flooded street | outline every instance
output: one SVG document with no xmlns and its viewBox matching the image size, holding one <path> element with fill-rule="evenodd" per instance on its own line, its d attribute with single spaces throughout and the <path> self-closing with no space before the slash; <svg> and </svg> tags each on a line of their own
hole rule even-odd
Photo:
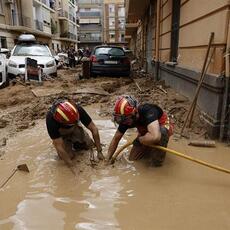
<svg viewBox="0 0 230 230">
<path fill-rule="evenodd" d="M 153 168 L 145 161 L 129 163 L 121 159 L 112 166 L 105 166 L 102 162 L 94 168 L 90 168 L 88 156 L 80 156 L 76 160 L 76 164 L 82 171 L 77 180 L 63 162 L 58 159 L 47 133 L 44 120 L 39 120 L 33 128 L 24 130 L 9 140 L 4 150 L 7 154 L 2 155 L 0 162 L 0 180 L 2 184 L 16 166 L 23 163 L 28 165 L 30 173 L 18 171 L 0 191 L 0 230 L 12 229 L 16 230 L 31 229 L 57 229 L 102 230 L 123 229 L 127 230 L 152 229 L 216 229 L 230 229 L 229 213 L 230 209 L 229 195 L 230 191 L 230 175 L 202 166 L 190 161 L 168 154 L 164 166 L 159 168 Z M 217 144 L 217 148 L 199 148 L 188 146 L 186 140 L 174 141 L 172 137 L 169 146 L 170 148 L 205 161 L 230 169 L 230 160 L 229 147 L 225 147 L 224 144 Z M 105 153 L 109 143 L 116 129 L 113 123 L 107 118 L 103 120 L 97 114 L 95 106 L 85 108 L 93 117 L 99 129 Z M 130 131 L 125 137 L 129 139 L 134 135 Z M 128 140 L 124 139 L 121 144 L 123 144 Z"/>
</svg>

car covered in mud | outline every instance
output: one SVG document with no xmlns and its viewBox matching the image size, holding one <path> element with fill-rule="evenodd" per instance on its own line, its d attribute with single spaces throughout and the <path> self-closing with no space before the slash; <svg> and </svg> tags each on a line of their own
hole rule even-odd
<svg viewBox="0 0 230 230">
<path fill-rule="evenodd" d="M 24 34 L 19 36 L 18 41 L 18 42 L 13 49 L 10 57 L 8 63 L 7 71 L 8 75 L 9 78 L 13 78 L 17 76 L 24 76 L 25 74 L 25 59 L 28 58 L 35 59 L 40 67 L 42 68 L 42 73 L 49 75 L 57 76 L 57 68 L 55 60 L 48 46 L 44 44 L 38 43 L 33 35 L 29 34 Z"/>
<path fill-rule="evenodd" d="M 115 46 L 102 45 L 94 48 L 90 58 L 90 68 L 91 76 L 101 75 L 116 76 L 129 76 L 130 74 L 130 61 L 129 57 L 125 54 L 123 47 Z"/>
<path fill-rule="evenodd" d="M 8 85 L 8 78 L 6 72 L 7 60 L 6 56 L 9 51 L 8 49 L 0 48 L 0 88 L 3 88 Z"/>
</svg>

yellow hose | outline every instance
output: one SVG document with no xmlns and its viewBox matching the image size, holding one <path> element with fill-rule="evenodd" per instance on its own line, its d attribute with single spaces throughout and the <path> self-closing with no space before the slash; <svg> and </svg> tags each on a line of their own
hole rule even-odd
<svg viewBox="0 0 230 230">
<path fill-rule="evenodd" d="M 156 145 L 148 145 L 148 146 L 162 150 L 167 152 L 178 156 L 186 159 L 197 163 L 208 167 L 216 170 L 224 172 L 230 174 L 230 170 L 214 165 L 211 164 L 201 160 L 194 158 L 178 152 L 174 150 L 160 146 Z M 116 152 L 115 153 L 112 158 L 111 163 L 114 163 L 118 155 L 126 148 L 131 145 L 132 145 L 133 141 L 129 142 L 128 142 L 124 145 Z"/>
</svg>

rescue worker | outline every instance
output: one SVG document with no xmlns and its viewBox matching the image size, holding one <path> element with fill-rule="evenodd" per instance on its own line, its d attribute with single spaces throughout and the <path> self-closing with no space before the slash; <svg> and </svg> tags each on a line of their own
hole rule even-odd
<svg viewBox="0 0 230 230">
<path fill-rule="evenodd" d="M 170 121 L 166 113 L 157 105 L 148 103 L 144 104 L 138 104 L 137 100 L 131 96 L 126 95 L 118 97 L 115 103 L 114 112 L 113 114 L 114 120 L 119 125 L 117 130 L 109 146 L 107 158 L 108 162 L 111 159 L 117 148 L 119 142 L 125 133 L 127 129 L 136 127 L 138 131 L 138 135 L 134 141 L 129 157 L 129 160 L 137 160 L 147 155 L 151 157 L 151 165 L 157 167 L 162 166 L 163 162 L 164 162 L 166 153 L 162 150 L 158 150 L 148 146 L 147 145 L 157 144 L 166 147 L 168 143 L 170 135 L 172 135 L 173 125 Z"/>
<path fill-rule="evenodd" d="M 102 152 L 102 148 L 100 143 L 100 139 L 98 129 L 86 111 L 79 105 L 72 101 L 68 100 L 58 100 L 53 103 L 46 116 L 46 124 L 48 133 L 59 156 L 70 168 L 75 175 L 78 173 L 73 164 L 72 160 L 76 151 L 84 149 L 91 151 L 91 160 L 94 160 L 93 155 L 93 151 L 92 149 L 95 144 L 97 151 L 97 156 L 99 160 L 104 159 Z M 92 134 L 93 140 L 94 138 L 94 143 L 87 133 L 83 128 L 80 122 L 88 129 L 89 129 Z"/>
<path fill-rule="evenodd" d="M 75 54 L 76 54 L 74 46 L 71 46 L 71 48 L 69 48 L 67 53 L 68 57 L 69 63 L 70 68 L 75 68 L 76 63 L 75 58 Z"/>
</svg>

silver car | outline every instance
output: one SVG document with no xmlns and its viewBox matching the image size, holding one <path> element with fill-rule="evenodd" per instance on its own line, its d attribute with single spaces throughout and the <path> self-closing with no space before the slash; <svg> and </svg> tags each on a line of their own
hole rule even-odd
<svg viewBox="0 0 230 230">
<path fill-rule="evenodd" d="M 6 49 L 1 48 L 0 51 L 0 88 L 3 88 L 7 86 L 9 82 L 7 77 L 6 70 L 7 62 L 6 55 L 9 51 L 10 50 Z"/>
</svg>

